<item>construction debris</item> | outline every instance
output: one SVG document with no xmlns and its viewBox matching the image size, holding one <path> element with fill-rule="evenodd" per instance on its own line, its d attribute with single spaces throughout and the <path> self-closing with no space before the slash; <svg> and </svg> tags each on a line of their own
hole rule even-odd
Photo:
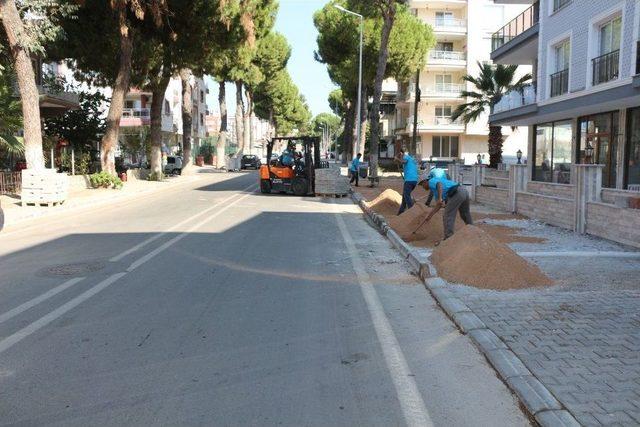
<svg viewBox="0 0 640 427">
<path fill-rule="evenodd" d="M 349 193 L 350 187 L 349 182 L 347 177 L 341 175 L 339 167 L 330 167 L 332 168 L 315 169 L 315 193 L 319 195 L 345 195 Z"/>
</svg>

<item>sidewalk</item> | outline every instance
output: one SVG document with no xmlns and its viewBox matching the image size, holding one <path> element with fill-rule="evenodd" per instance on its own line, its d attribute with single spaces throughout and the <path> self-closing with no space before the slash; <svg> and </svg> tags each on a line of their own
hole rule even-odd
<svg viewBox="0 0 640 427">
<path fill-rule="evenodd" d="M 599 238 L 579 234 L 521 217 L 502 218 L 492 215 L 493 209 L 473 204 L 472 211 L 490 214 L 477 225 L 506 227 L 525 239 L 509 243 L 510 247 L 529 261 L 539 266 L 555 283 L 553 287 L 532 289 L 496 291 L 449 283 L 438 279 L 427 279 L 426 284 L 443 309 L 465 333 L 469 333 L 505 381 L 521 398 L 523 403 L 542 425 L 575 425 L 575 420 L 586 426 L 617 425 L 640 425 L 640 269 L 640 251 Z M 400 241 L 396 246 L 417 260 L 420 271 L 433 269 L 428 261 L 431 249 L 412 247 Z M 374 197 L 378 191 L 368 189 L 362 192 Z M 570 417 L 559 417 L 563 410 L 569 411 Z M 387 234 L 393 244 L 395 238 Z"/>
<path fill-rule="evenodd" d="M 168 189 L 181 184 L 195 181 L 205 176 L 209 173 L 223 173 L 211 167 L 196 168 L 190 175 L 170 176 L 159 182 L 132 179 L 126 182 L 120 190 L 110 189 L 78 189 L 70 191 L 68 199 L 60 206 L 43 207 L 37 206 L 21 206 L 19 198 L 2 195 L 0 199 L 0 231 L 4 228 L 22 224 L 36 218 L 45 217 L 73 210 L 80 210 L 86 208 L 92 208 L 134 198 Z"/>
</svg>

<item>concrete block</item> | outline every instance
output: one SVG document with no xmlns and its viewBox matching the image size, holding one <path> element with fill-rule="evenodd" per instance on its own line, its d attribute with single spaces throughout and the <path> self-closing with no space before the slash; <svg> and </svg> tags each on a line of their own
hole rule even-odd
<svg viewBox="0 0 640 427">
<path fill-rule="evenodd" d="M 549 410 L 545 411 L 542 411 L 536 414 L 535 417 L 536 421 L 540 424 L 541 427 L 580 427 L 581 424 L 566 410 Z"/>
<path fill-rule="evenodd" d="M 485 324 L 476 315 L 469 311 L 462 311 L 453 314 L 453 318 L 455 322 L 462 331 L 463 333 L 467 333 L 473 330 L 479 329 L 483 329 L 487 328 Z"/>
<path fill-rule="evenodd" d="M 448 289 L 443 287 L 441 288 L 435 288 L 430 290 L 438 302 L 442 299 L 453 297 L 453 296 L 452 292 Z"/>
<path fill-rule="evenodd" d="M 432 277 L 425 280 L 425 282 L 426 286 L 431 290 L 433 290 L 437 288 L 445 288 L 447 285 L 445 281 L 441 278 L 437 277 Z"/>
<path fill-rule="evenodd" d="M 561 409 L 561 405 L 540 381 L 536 377 L 530 376 L 508 377 L 507 382 L 510 387 L 518 396 L 530 412 L 534 415 L 541 411 L 550 410 L 557 410 Z"/>
<path fill-rule="evenodd" d="M 505 380 L 513 377 L 532 375 L 531 373 L 517 356 L 511 350 L 497 349 L 484 353 L 492 365 Z"/>
<path fill-rule="evenodd" d="M 477 329 L 469 332 L 469 335 L 471 338 L 483 352 L 487 352 L 492 350 L 501 349 L 507 349 L 507 347 L 497 335 L 488 329 Z"/>
<path fill-rule="evenodd" d="M 446 297 L 438 300 L 441 306 L 448 314 L 452 316 L 456 313 L 463 312 L 470 312 L 470 310 L 460 299 L 453 297 Z"/>
</svg>

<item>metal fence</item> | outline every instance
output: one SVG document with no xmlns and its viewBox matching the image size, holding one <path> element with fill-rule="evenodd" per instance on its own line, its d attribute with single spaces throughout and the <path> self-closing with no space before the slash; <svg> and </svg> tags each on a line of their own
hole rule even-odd
<svg viewBox="0 0 640 427">
<path fill-rule="evenodd" d="M 551 88 L 550 89 L 550 96 L 553 97 L 558 96 L 564 94 L 568 92 L 568 83 L 569 71 L 570 70 L 566 69 L 553 74 L 550 77 Z"/>
<path fill-rule="evenodd" d="M 16 194 L 20 193 L 21 189 L 21 172 L 0 172 L 0 195 L 6 194 L 7 195 L 12 194 Z"/>
<path fill-rule="evenodd" d="M 619 75 L 619 57 L 620 51 L 616 50 L 611 52 L 610 52 L 593 59 L 592 61 L 593 71 L 592 69 L 593 77 L 593 85 L 595 85 L 617 79 Z"/>
</svg>

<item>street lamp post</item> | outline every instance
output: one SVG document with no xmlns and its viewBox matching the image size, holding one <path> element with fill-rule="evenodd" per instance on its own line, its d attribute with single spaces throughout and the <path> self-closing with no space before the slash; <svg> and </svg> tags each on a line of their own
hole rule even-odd
<svg viewBox="0 0 640 427">
<path fill-rule="evenodd" d="M 359 73 L 358 82 L 357 109 L 357 121 L 356 126 L 357 132 L 357 140 L 355 145 L 356 149 L 354 155 L 361 151 L 360 147 L 361 139 L 361 109 L 362 83 L 362 70 L 363 40 L 363 15 L 350 11 L 339 5 L 335 5 L 336 8 L 341 11 L 358 17 L 360 18 L 360 32 L 359 55 Z"/>
</svg>

